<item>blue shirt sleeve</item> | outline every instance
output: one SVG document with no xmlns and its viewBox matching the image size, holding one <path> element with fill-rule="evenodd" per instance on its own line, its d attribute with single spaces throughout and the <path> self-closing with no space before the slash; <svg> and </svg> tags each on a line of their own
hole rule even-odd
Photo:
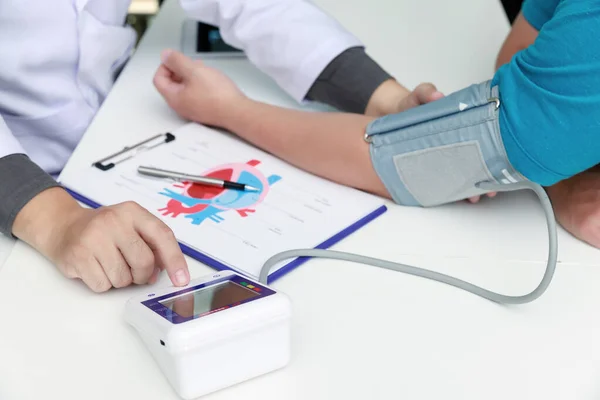
<svg viewBox="0 0 600 400">
<path fill-rule="evenodd" d="M 497 71 L 492 83 L 498 85 L 501 101 L 499 124 L 507 154 L 514 168 L 529 179 L 542 185 L 548 186 L 586 170 L 600 163 L 600 51 L 596 39 L 600 34 L 600 2 L 561 0 L 550 20 L 544 24 L 535 42 L 526 49 L 516 54 L 511 61 Z"/>
<path fill-rule="evenodd" d="M 561 0 L 525 0 L 522 5 L 522 9 L 521 9 L 523 16 L 527 21 L 531 25 L 537 30 L 539 31 L 545 23 L 551 19 L 557 6 Z"/>
</svg>

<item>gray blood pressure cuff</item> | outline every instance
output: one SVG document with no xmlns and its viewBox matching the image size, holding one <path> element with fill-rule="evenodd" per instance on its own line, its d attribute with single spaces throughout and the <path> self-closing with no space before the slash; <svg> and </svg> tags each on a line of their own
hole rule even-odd
<svg viewBox="0 0 600 400">
<path fill-rule="evenodd" d="M 497 87 L 491 87 L 491 80 L 465 88 L 439 100 L 396 114 L 383 117 L 371 122 L 366 131 L 365 140 L 370 143 L 371 157 L 375 170 L 395 202 L 402 205 L 429 207 L 452 202 L 488 192 L 477 187 L 478 183 L 508 184 L 527 180 L 511 166 L 502 143 L 498 121 L 500 103 Z"/>
</svg>

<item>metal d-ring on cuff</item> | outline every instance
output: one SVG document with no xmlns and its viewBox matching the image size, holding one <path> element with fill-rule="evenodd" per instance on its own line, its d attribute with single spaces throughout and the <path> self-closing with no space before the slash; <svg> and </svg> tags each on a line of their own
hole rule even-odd
<svg viewBox="0 0 600 400">
<path fill-rule="evenodd" d="M 500 99 L 497 97 L 493 97 L 488 99 L 488 103 L 495 103 L 495 110 L 498 110 L 500 106 Z"/>
</svg>

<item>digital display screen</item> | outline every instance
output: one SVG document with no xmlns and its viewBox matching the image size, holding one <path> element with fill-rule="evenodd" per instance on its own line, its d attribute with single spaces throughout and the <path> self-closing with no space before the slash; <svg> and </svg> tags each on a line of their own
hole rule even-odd
<svg viewBox="0 0 600 400">
<path fill-rule="evenodd" d="M 260 294 L 250 289 L 228 280 L 215 285 L 210 286 L 172 298 L 170 298 L 160 301 L 161 304 L 180 316 L 184 318 L 193 318 L 222 308 L 255 297 L 260 296 Z"/>
<path fill-rule="evenodd" d="M 229 45 L 222 39 L 219 29 L 217 27 L 199 22 L 198 24 L 197 45 L 197 52 L 240 52 L 240 50 Z"/>
</svg>

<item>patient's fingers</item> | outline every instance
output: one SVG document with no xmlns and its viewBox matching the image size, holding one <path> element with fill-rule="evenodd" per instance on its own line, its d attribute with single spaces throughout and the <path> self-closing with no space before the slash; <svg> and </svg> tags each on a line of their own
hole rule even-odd
<svg viewBox="0 0 600 400">
<path fill-rule="evenodd" d="M 178 51 L 168 49 L 161 52 L 161 58 L 163 65 L 177 76 L 185 80 L 192 77 L 194 70 L 202 64 L 195 62 L 189 57 Z"/>
<path fill-rule="evenodd" d="M 470 203 L 474 204 L 479 202 L 481 198 L 481 196 L 474 196 L 467 199 Z M 497 194 L 497 192 L 491 192 L 486 194 L 487 197 L 492 198 L 496 196 Z"/>
<path fill-rule="evenodd" d="M 173 74 L 166 66 L 160 65 L 154 76 L 153 81 L 154 86 L 156 87 L 160 94 L 168 100 L 169 100 L 170 95 L 176 92 L 182 88 L 182 84 L 180 79 Z"/>
</svg>

